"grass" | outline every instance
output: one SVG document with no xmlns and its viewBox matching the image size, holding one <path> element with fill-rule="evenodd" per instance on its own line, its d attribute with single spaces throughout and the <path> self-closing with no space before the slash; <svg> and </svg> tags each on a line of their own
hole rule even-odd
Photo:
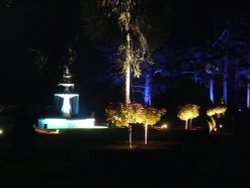
<svg viewBox="0 0 250 188">
<path fill-rule="evenodd" d="M 11 148 L 11 134 L 0 138 L 1 147 L 0 166 L 0 176 L 3 182 L 8 183 L 8 187 L 26 185 L 38 187 L 50 186 L 63 187 L 162 187 L 163 184 L 169 187 L 192 187 L 206 185 L 204 181 L 197 183 L 196 178 L 206 180 L 202 174 L 209 174 L 209 173 L 204 173 L 204 169 L 208 169 L 211 174 L 217 174 L 217 177 L 206 177 L 214 183 L 217 182 L 218 173 L 223 173 L 222 166 L 215 166 L 212 164 L 224 164 L 220 156 L 225 157 L 228 153 L 228 149 L 232 142 L 230 135 L 226 137 L 222 134 L 216 134 L 210 135 L 202 130 L 197 130 L 185 131 L 180 129 L 174 130 L 164 130 L 150 129 L 148 146 L 144 144 L 144 132 L 142 128 L 133 128 L 133 150 L 128 150 L 128 130 L 125 128 L 110 128 L 108 129 L 61 130 L 61 134 L 56 135 L 36 134 L 35 137 L 33 150 L 29 152 L 12 153 Z"/>
</svg>

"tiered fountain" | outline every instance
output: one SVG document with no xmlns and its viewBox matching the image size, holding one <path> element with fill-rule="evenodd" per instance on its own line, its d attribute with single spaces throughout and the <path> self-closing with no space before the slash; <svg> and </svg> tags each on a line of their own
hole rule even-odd
<svg viewBox="0 0 250 188">
<path fill-rule="evenodd" d="M 38 128 L 47 129 L 64 129 L 83 128 L 107 128 L 104 126 L 96 126 L 95 123 L 95 119 L 93 118 L 73 118 L 72 115 L 77 115 L 79 110 L 79 94 L 73 93 L 74 85 L 71 81 L 72 76 L 69 70 L 68 66 L 65 66 L 65 70 L 63 74 L 63 82 L 58 84 L 58 86 L 62 86 L 64 88 L 62 93 L 58 93 L 54 94 L 55 102 L 55 104 L 61 115 L 57 118 L 42 118 L 38 119 Z"/>
</svg>

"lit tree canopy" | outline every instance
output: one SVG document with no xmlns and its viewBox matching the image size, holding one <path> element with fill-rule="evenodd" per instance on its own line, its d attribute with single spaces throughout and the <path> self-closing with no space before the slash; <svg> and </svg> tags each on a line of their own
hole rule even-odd
<svg viewBox="0 0 250 188">
<path fill-rule="evenodd" d="M 143 117 L 141 123 L 145 125 L 150 125 L 152 126 L 156 124 L 166 112 L 166 110 L 164 109 L 157 109 L 151 106 L 146 106 L 145 108 L 144 106 L 142 117 Z"/>
<path fill-rule="evenodd" d="M 149 106 L 144 106 L 138 103 L 131 103 L 126 106 L 126 105 L 122 103 L 117 103 L 119 104 L 113 104 L 108 106 L 105 110 L 107 121 L 108 122 L 115 125 L 119 127 L 124 126 L 129 126 L 129 124 L 133 124 L 134 123 L 152 125 L 156 124 L 160 119 L 166 112 L 166 110 L 164 109 L 157 109 L 153 107 Z"/>
<path fill-rule="evenodd" d="M 187 104 L 185 105 L 180 107 L 178 112 L 177 117 L 182 120 L 186 121 L 190 119 L 193 119 L 199 116 L 199 111 L 200 107 L 198 105 L 192 104 Z"/>
<path fill-rule="evenodd" d="M 186 104 L 186 105 L 179 107 L 179 112 L 178 110 L 177 116 L 178 118 L 185 121 L 185 130 L 189 129 L 188 128 L 188 120 L 191 120 L 199 116 L 199 112 L 200 106 L 193 104 Z"/>
<path fill-rule="evenodd" d="M 117 104 L 108 106 L 105 111 L 106 113 L 107 122 L 119 127 L 125 126 L 129 127 L 129 139 L 131 149 L 132 147 L 132 133 L 131 124 L 136 124 L 134 123 L 142 124 L 144 125 L 145 131 L 145 144 L 147 144 L 148 126 L 149 125 L 153 126 L 157 123 L 166 112 L 166 110 L 164 109 L 157 109 L 153 107 L 149 106 L 144 106 L 138 103 L 133 103 L 125 104 L 119 103 Z"/>
<path fill-rule="evenodd" d="M 207 116 L 212 116 L 216 114 L 214 113 L 216 113 L 214 108 L 211 108 L 206 111 Z"/>
<path fill-rule="evenodd" d="M 210 120 L 208 122 L 209 132 L 213 132 L 211 131 L 216 130 L 216 121 L 213 116 L 216 114 L 218 117 L 221 114 L 225 113 L 227 109 L 227 107 L 223 104 L 220 105 L 213 108 L 208 109 L 206 112 L 207 116 L 211 117 L 210 118 Z"/>
<path fill-rule="evenodd" d="M 143 107 L 141 104 L 136 103 L 132 103 L 126 104 L 128 103 L 122 104 L 124 103 L 120 103 L 116 104 L 113 104 L 109 106 L 105 109 L 107 121 L 108 122 L 118 127 L 127 126 L 129 131 L 129 148 L 132 149 L 132 124 L 139 123 L 141 123 L 142 119 L 141 121 L 140 116 L 142 115 Z"/>
<path fill-rule="evenodd" d="M 215 106 L 214 110 L 216 114 L 222 114 L 226 112 L 227 108 L 225 105 L 220 105 L 216 107 Z"/>
<path fill-rule="evenodd" d="M 122 103 L 117 103 L 119 104 L 113 104 L 108 106 L 105 110 L 106 117 L 108 122 L 114 125 L 119 127 L 128 126 L 131 124 L 136 123 L 140 123 L 143 121 L 140 119 L 141 113 L 142 115 L 143 108 L 141 104 L 135 103 L 131 103 L 127 105 L 126 105 Z"/>
</svg>

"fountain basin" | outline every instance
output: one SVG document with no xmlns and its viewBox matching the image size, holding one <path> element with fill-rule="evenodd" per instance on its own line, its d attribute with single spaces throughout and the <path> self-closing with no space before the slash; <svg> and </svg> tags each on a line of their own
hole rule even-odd
<svg viewBox="0 0 250 188">
<path fill-rule="evenodd" d="M 107 126 L 96 126 L 95 124 L 95 120 L 94 118 L 78 119 L 57 118 L 56 118 L 40 118 L 39 120 L 38 118 L 38 123 L 37 127 L 39 128 L 46 129 L 72 129 L 77 128 L 75 129 L 84 128 L 107 128 Z"/>
</svg>

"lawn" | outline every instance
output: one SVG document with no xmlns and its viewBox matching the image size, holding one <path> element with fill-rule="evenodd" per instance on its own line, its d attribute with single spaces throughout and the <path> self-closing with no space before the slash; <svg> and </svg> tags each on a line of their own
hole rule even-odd
<svg viewBox="0 0 250 188">
<path fill-rule="evenodd" d="M 174 130 L 164 130 L 150 129 L 148 146 L 144 144 L 143 129 L 138 128 L 133 130 L 133 150 L 128 149 L 128 132 L 126 128 L 110 128 L 106 129 L 60 130 L 61 134 L 50 135 L 42 134 L 36 134 L 34 144 L 32 151 L 25 152 L 13 153 L 11 149 L 11 134 L 7 135 L 1 137 L 1 157 L 0 174 L 3 183 L 8 184 L 8 187 L 22 186 L 39 187 L 136 187 L 176 187 L 194 187 L 214 185 L 219 182 L 223 184 L 223 178 L 221 181 L 217 178 L 226 171 L 228 161 L 231 157 L 224 161 L 224 157 L 231 151 L 230 147 L 233 142 L 233 138 L 231 134 L 216 134 L 210 135 L 205 132 L 200 130 L 186 131 L 180 129 Z"/>
</svg>

